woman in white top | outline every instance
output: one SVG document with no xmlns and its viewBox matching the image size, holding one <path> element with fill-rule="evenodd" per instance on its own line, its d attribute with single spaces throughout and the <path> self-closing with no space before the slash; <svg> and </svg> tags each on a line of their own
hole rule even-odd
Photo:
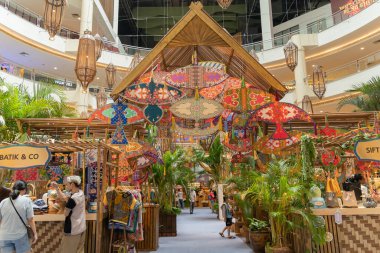
<svg viewBox="0 0 380 253">
<path fill-rule="evenodd" d="M 30 252 L 31 248 L 25 224 L 28 224 L 32 229 L 34 234 L 33 245 L 37 240 L 37 236 L 35 224 L 33 218 L 34 214 L 31 200 L 23 195 L 25 195 L 27 190 L 27 184 L 23 181 L 16 181 L 12 189 L 13 190 L 9 198 L 4 199 L 0 204 L 0 253 L 11 253 L 15 251 L 17 253 L 26 253 Z"/>
</svg>

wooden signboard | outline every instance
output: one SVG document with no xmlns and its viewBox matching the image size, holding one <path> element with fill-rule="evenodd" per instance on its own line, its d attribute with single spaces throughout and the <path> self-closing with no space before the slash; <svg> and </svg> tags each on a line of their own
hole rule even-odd
<svg viewBox="0 0 380 253">
<path fill-rule="evenodd" d="M 51 158 L 51 154 L 47 147 L 45 146 L 21 145 L 12 145 L 8 146 L 0 147 L 0 168 L 9 169 L 13 170 L 22 169 L 33 168 L 39 166 L 46 166 L 48 162 L 49 162 Z"/>
<path fill-rule="evenodd" d="M 355 146 L 354 150 L 355 154 L 359 160 L 376 161 L 380 162 L 380 138 L 378 139 L 374 139 L 359 141 L 355 144 Z"/>
</svg>

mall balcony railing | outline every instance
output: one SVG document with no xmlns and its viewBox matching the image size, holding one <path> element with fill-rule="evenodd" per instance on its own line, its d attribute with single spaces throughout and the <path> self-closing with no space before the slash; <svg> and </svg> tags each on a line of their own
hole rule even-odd
<svg viewBox="0 0 380 253">
<path fill-rule="evenodd" d="M 272 48 L 280 47 L 284 45 L 290 40 L 293 35 L 300 34 L 312 34 L 319 33 L 327 29 L 340 23 L 356 14 L 349 16 L 344 14 L 343 9 L 331 15 L 321 18 L 316 21 L 309 23 L 310 21 L 298 24 L 301 27 L 306 25 L 306 29 L 301 29 L 277 36 L 267 41 L 261 41 L 250 43 L 245 43 L 248 41 L 252 41 L 261 38 L 261 34 L 241 35 L 244 36 L 242 40 L 244 44 L 243 47 L 249 52 L 253 50 L 257 52 L 263 51 L 263 44 L 268 41 L 272 42 L 273 46 Z M 37 14 L 10 0 L 0 0 L 0 6 L 3 6 L 12 12 L 26 20 L 40 27 L 43 27 L 43 18 Z M 106 46 L 105 50 L 121 54 L 133 55 L 138 52 L 143 56 L 150 52 L 152 48 L 145 48 L 116 43 L 111 41 L 106 41 Z M 78 32 L 72 31 L 62 26 L 59 36 L 69 39 L 79 39 L 80 35 Z M 133 36 L 152 36 L 160 38 L 165 35 L 130 35 Z M 371 3 L 373 4 L 380 1 L 380 0 L 375 0 Z M 118 36 L 122 38 L 122 35 Z"/>
<path fill-rule="evenodd" d="M 363 57 L 356 60 L 340 66 L 330 69 L 325 71 L 325 80 L 326 84 L 345 78 L 360 72 L 371 68 L 380 64 L 380 51 Z M 290 90 L 295 90 L 295 81 L 293 80 L 291 81 L 281 83 Z M 308 83 L 312 86 L 312 76 L 308 74 Z"/>
</svg>

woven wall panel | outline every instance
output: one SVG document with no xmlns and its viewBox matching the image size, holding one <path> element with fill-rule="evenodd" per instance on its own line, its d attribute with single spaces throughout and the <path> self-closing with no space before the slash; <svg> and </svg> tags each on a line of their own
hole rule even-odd
<svg viewBox="0 0 380 253">
<path fill-rule="evenodd" d="M 379 252 L 380 248 L 380 239 L 379 241 L 380 227 L 379 225 L 380 221 L 380 216 L 368 216 L 370 215 L 363 216 L 356 215 L 352 216 L 343 216 L 343 223 L 340 227 L 339 225 L 341 244 L 341 253 L 349 253 L 353 252 L 358 253 L 368 253 Z"/>
</svg>

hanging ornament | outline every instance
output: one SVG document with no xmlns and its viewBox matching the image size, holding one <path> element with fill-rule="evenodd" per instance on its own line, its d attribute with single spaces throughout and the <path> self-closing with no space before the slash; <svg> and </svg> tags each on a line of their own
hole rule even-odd
<svg viewBox="0 0 380 253">
<path fill-rule="evenodd" d="M 106 74 L 107 84 L 109 89 L 112 89 L 116 82 L 116 70 L 113 64 L 111 63 L 107 66 L 106 70 Z"/>
<path fill-rule="evenodd" d="M 75 70 L 78 79 L 81 83 L 84 91 L 86 92 L 89 85 L 93 80 L 96 74 L 96 69 L 95 46 L 95 38 L 91 35 L 90 31 L 86 30 L 79 40 L 78 50 L 77 54 Z"/>
<path fill-rule="evenodd" d="M 96 97 L 97 107 L 98 109 L 106 105 L 107 99 L 107 93 L 106 95 L 105 90 L 104 88 L 100 88 L 100 89 Z"/>
<path fill-rule="evenodd" d="M 66 4 L 66 0 L 45 0 L 44 22 L 44 28 L 48 31 L 50 39 L 51 40 L 53 40 L 55 36 L 61 29 L 62 20 L 64 13 L 64 8 Z"/>
<path fill-rule="evenodd" d="M 297 65 L 298 61 L 298 46 L 294 43 L 291 41 L 289 41 L 284 47 L 284 52 L 287 66 L 293 71 Z"/>
<path fill-rule="evenodd" d="M 217 0 L 217 1 L 219 5 L 222 9 L 226 9 L 231 5 L 232 1 L 233 0 Z"/>
<path fill-rule="evenodd" d="M 307 95 L 305 95 L 302 100 L 302 109 L 310 114 L 314 113 L 313 112 L 313 107 L 310 97 Z"/>
<path fill-rule="evenodd" d="M 94 36 L 95 42 L 95 55 L 97 61 L 101 56 L 102 52 L 102 51 L 104 48 L 104 44 L 103 40 L 99 34 L 97 34 Z"/>
<path fill-rule="evenodd" d="M 318 98 L 321 100 L 326 91 L 325 76 L 323 75 L 325 75 L 323 71 L 322 66 L 316 65 L 313 68 L 313 81 L 312 85 L 313 87 L 313 91 Z"/>
</svg>

